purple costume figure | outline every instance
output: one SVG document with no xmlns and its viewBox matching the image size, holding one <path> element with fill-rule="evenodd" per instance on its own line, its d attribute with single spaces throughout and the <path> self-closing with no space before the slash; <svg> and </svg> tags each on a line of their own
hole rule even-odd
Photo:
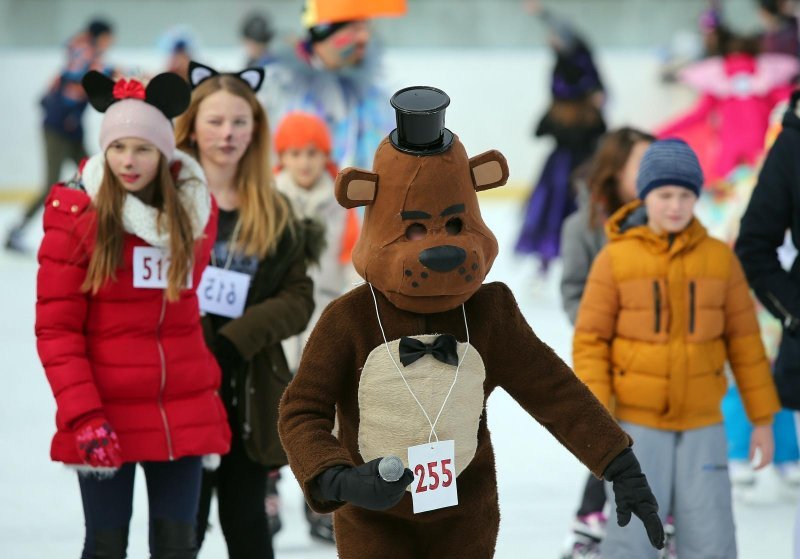
<svg viewBox="0 0 800 559">
<path fill-rule="evenodd" d="M 552 260 L 559 256 L 561 227 L 566 217 L 576 209 L 575 195 L 570 186 L 571 173 L 593 153 L 598 139 L 607 129 L 600 110 L 603 100 L 603 85 L 588 46 L 569 24 L 552 16 L 549 12 L 541 11 L 540 16 L 549 29 L 550 43 L 557 56 L 552 78 L 551 90 L 553 99 L 550 106 L 539 122 L 535 132 L 535 137 L 552 136 L 556 141 L 556 147 L 547 159 L 539 179 L 527 204 L 523 225 L 516 246 L 516 253 L 536 255 L 540 260 L 544 272 Z"/>
</svg>

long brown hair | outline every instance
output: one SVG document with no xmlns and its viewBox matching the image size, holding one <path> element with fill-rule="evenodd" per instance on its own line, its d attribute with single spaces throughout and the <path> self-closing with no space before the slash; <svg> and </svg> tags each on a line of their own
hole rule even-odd
<svg viewBox="0 0 800 559">
<path fill-rule="evenodd" d="M 93 205 L 96 211 L 96 228 L 95 243 L 82 289 L 95 295 L 108 279 L 116 281 L 116 271 L 121 262 L 124 237 L 123 220 L 123 206 L 127 193 L 112 171 L 107 161 L 105 161 L 102 181 Z M 169 234 L 169 251 L 171 262 L 168 270 L 166 296 L 168 301 L 178 301 L 180 291 L 185 288 L 188 276 L 192 269 L 194 257 L 194 241 L 190 217 L 178 198 L 178 191 L 166 159 L 162 153 L 159 163 L 159 172 L 155 180 L 152 205 L 158 209 L 157 226 L 159 231 L 165 225 Z"/>
<path fill-rule="evenodd" d="M 590 163 L 586 181 L 590 195 L 590 212 L 589 223 L 591 228 L 600 228 L 606 218 L 618 210 L 624 203 L 619 193 L 620 186 L 619 175 L 626 164 L 635 145 L 640 142 L 655 142 L 655 137 L 643 131 L 629 127 L 624 127 L 610 132 L 604 135 L 597 150 Z"/>
<path fill-rule="evenodd" d="M 254 127 L 252 139 L 238 166 L 236 177 L 236 186 L 241 202 L 239 217 L 241 230 L 237 245 L 245 254 L 262 258 L 275 249 L 285 228 L 290 224 L 290 209 L 288 203 L 275 189 L 270 154 L 270 140 L 267 116 L 262 106 L 248 85 L 238 77 L 221 74 L 205 80 L 194 90 L 189 108 L 176 122 L 176 146 L 199 160 L 198 150 L 191 138 L 193 133 L 200 104 L 210 95 L 223 90 L 240 97 L 248 103 L 253 113 Z"/>
</svg>

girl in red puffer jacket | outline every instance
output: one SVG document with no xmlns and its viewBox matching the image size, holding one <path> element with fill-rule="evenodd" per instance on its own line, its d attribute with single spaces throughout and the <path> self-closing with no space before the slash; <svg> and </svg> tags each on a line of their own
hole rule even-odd
<svg viewBox="0 0 800 559">
<path fill-rule="evenodd" d="M 136 80 L 115 82 L 92 71 L 82 81 L 93 107 L 105 114 L 99 135 L 102 153 L 90 158 L 73 184 L 55 186 L 46 202 L 44 220 L 45 233 L 39 252 L 36 316 L 37 348 L 57 403 L 57 432 L 52 442 L 51 459 L 77 467 L 86 523 L 86 537 L 82 557 L 125 557 L 136 462 L 143 463 L 149 493 L 151 555 L 159 558 L 168 548 L 175 559 L 196 557 L 195 528 L 203 455 L 227 453 L 231 439 L 224 408 L 218 395 L 220 370 L 204 344 L 196 293 L 216 232 L 217 209 L 209 194 L 201 167 L 192 158 L 176 151 L 171 119 L 186 110 L 190 96 L 187 84 L 174 74 L 160 74 L 145 88 Z"/>
</svg>

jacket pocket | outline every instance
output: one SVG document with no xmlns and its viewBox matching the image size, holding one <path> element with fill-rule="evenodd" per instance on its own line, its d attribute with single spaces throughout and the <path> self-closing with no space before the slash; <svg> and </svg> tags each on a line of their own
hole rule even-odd
<svg viewBox="0 0 800 559">
<path fill-rule="evenodd" d="M 705 417 L 718 415 L 720 411 L 721 402 L 728 388 L 728 383 L 722 367 L 711 372 L 689 378 L 689 384 L 687 392 L 687 403 L 685 412 L 693 416 Z"/>
<path fill-rule="evenodd" d="M 242 423 L 248 426 L 248 437 L 243 439 L 245 450 L 252 461 L 273 468 L 280 467 L 288 463 L 279 439 L 277 427 L 279 402 L 291 378 L 280 343 L 268 348 L 256 356 L 251 364 L 247 378 L 243 388 L 243 397 L 247 402 L 241 406 L 242 414 Z"/>
<path fill-rule="evenodd" d="M 612 382 L 613 388 L 612 394 L 616 402 L 616 410 L 632 409 L 645 410 L 660 414 L 666 411 L 667 405 L 668 383 L 667 378 L 621 370 L 614 370 Z"/>
<path fill-rule="evenodd" d="M 695 329 L 696 311 L 696 285 L 694 280 L 689 282 L 689 321 L 688 328 L 689 334 L 693 334 Z"/>
<path fill-rule="evenodd" d="M 778 312 L 782 317 L 782 323 L 784 330 L 791 334 L 795 334 L 800 323 L 796 317 L 789 312 L 773 293 L 767 291 L 766 296 Z"/>
</svg>

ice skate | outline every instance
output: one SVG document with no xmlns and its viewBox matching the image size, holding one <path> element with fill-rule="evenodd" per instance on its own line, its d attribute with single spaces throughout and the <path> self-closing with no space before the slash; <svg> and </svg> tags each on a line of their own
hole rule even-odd
<svg viewBox="0 0 800 559">
<path fill-rule="evenodd" d="M 267 515 L 270 533 L 273 537 L 282 529 L 282 523 L 280 515 L 281 504 L 281 500 L 277 490 L 277 482 L 280 478 L 280 472 L 276 470 L 268 473 L 267 490 L 267 495 L 265 499 L 265 508 Z"/>
<path fill-rule="evenodd" d="M 605 534 L 606 516 L 601 512 L 596 512 L 586 515 L 578 516 L 575 520 L 572 528 L 573 532 L 571 536 L 565 544 L 565 549 L 562 555 L 562 559 L 570 559 L 577 558 L 581 559 L 600 558 L 600 544 Z"/>
<path fill-rule="evenodd" d="M 800 487 L 800 462 L 795 461 L 776 464 L 775 467 L 779 476 L 784 483 L 796 488 Z"/>
<path fill-rule="evenodd" d="M 731 460 L 729 463 L 729 474 L 731 482 L 734 486 L 741 487 L 751 486 L 755 484 L 755 476 L 751 465 L 747 461 L 741 460 Z"/>
<path fill-rule="evenodd" d="M 312 511 L 306 503 L 305 508 L 306 518 L 309 525 L 309 533 L 313 539 L 325 543 L 334 544 L 335 540 L 332 519 L 332 514 L 320 514 Z"/>
<path fill-rule="evenodd" d="M 664 525 L 665 541 L 664 548 L 659 553 L 659 559 L 677 559 L 675 536 L 675 528 L 673 518 L 672 516 L 668 516 Z"/>
<path fill-rule="evenodd" d="M 570 550 L 566 554 L 562 556 L 562 559 L 601 559 L 600 546 L 600 541 L 587 536 L 576 534 L 575 539 Z"/>
</svg>

